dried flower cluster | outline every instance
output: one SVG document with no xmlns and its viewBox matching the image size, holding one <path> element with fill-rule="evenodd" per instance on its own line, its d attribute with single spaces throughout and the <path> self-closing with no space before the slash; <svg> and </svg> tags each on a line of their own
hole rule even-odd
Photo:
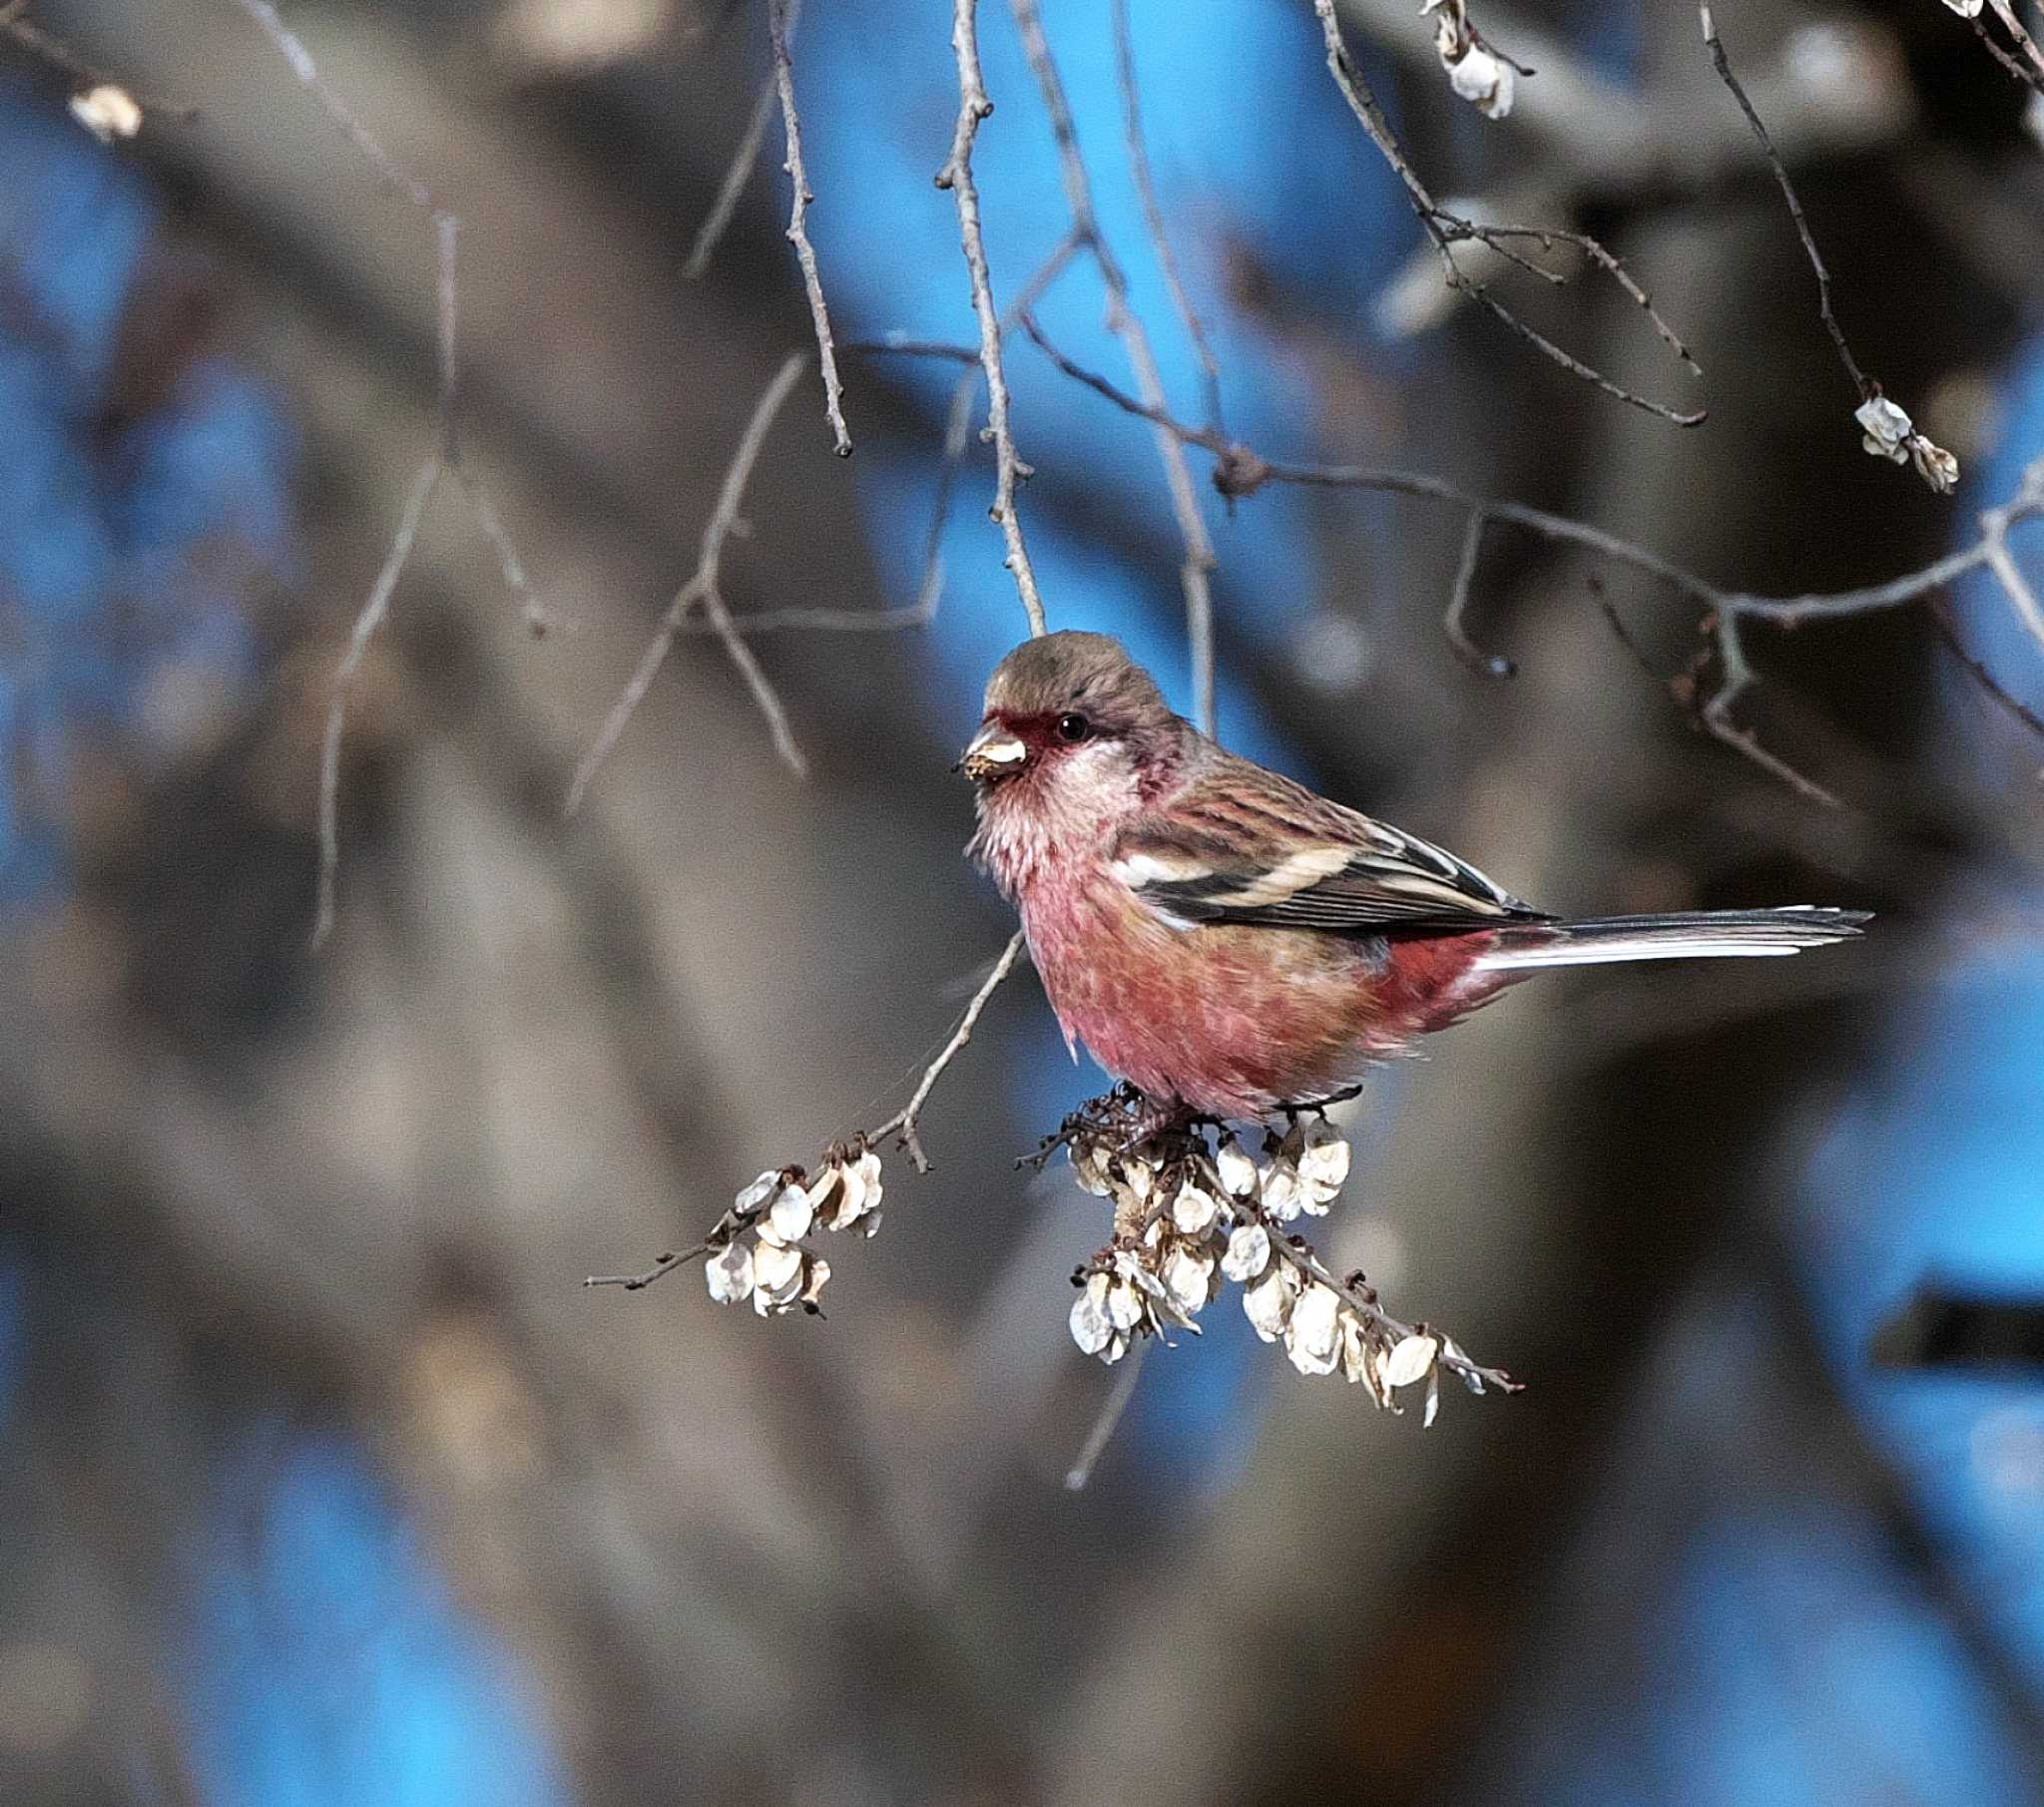
<svg viewBox="0 0 2044 1807">
<path fill-rule="evenodd" d="M 856 1226 L 868 1238 L 878 1230 L 883 1189 L 879 1157 L 869 1147 L 834 1148 L 812 1181 L 800 1166 L 766 1170 L 743 1189 L 705 1241 L 705 1280 L 712 1298 L 730 1305 L 750 1300 L 761 1316 L 783 1314 L 798 1309 L 819 1313 L 818 1298 L 831 1273 L 830 1264 L 805 1241 L 817 1229 L 840 1231 Z"/>
<path fill-rule="evenodd" d="M 1854 417 L 1863 430 L 1862 447 L 1868 454 L 1912 465 L 1925 483 L 1937 494 L 1948 494 L 1956 487 L 1960 468 L 1954 455 L 1938 446 L 1916 430 L 1909 414 L 1883 395 L 1874 393 L 1855 410 Z"/>
<path fill-rule="evenodd" d="M 1427 0 L 1421 15 L 1434 14 L 1436 50 L 1455 93 L 1493 121 L 1509 115 L 1514 101 L 1517 66 L 1488 46 L 1467 18 L 1465 0 Z"/>
<path fill-rule="evenodd" d="M 1341 1372 L 1348 1381 L 1365 1383 L 1377 1405 L 1394 1411 L 1397 1388 L 1425 1382 L 1424 1423 L 1433 1423 L 1443 1368 L 1480 1394 L 1489 1386 L 1516 1390 L 1506 1374 L 1476 1365 L 1449 1336 L 1391 1318 L 1360 1274 L 1338 1279 L 1290 1226 L 1302 1215 L 1324 1215 L 1348 1175 L 1349 1145 L 1324 1118 L 1296 1118 L 1282 1133 L 1268 1131 L 1260 1158 L 1227 1130 L 1170 1129 L 1145 1135 L 1130 1106 L 1115 1098 L 1076 1116 L 1061 1133 L 1080 1187 L 1114 1203 L 1115 1239 L 1073 1277 L 1080 1290 L 1070 1313 L 1071 1334 L 1082 1351 L 1113 1364 L 1145 1336 L 1200 1332 L 1199 1315 L 1233 1281 L 1258 1337 L 1283 1346 L 1294 1367 L 1308 1376 Z"/>
</svg>

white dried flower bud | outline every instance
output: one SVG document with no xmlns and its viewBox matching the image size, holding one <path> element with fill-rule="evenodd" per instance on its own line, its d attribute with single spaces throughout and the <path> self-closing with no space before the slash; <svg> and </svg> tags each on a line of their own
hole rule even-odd
<svg viewBox="0 0 2044 1807">
<path fill-rule="evenodd" d="M 763 1242 L 786 1245 L 799 1241 L 811 1228 L 815 1213 L 807 1192 L 788 1186 L 780 1191 L 760 1221 L 758 1231 Z"/>
<path fill-rule="evenodd" d="M 1211 1301 L 1216 1263 L 1213 1255 L 1196 1252 L 1186 1245 L 1180 1243 L 1166 1259 L 1161 1275 L 1162 1284 L 1174 1304 L 1187 1316 L 1196 1315 Z"/>
<path fill-rule="evenodd" d="M 753 1256 L 747 1243 L 735 1240 L 711 1255 L 706 1262 L 705 1275 L 710 1296 L 719 1303 L 730 1304 L 743 1302 L 753 1291 L 755 1281 Z"/>
<path fill-rule="evenodd" d="M 1122 1186 L 1137 1204 L 1147 1204 L 1155 1187 L 1156 1171 L 1140 1150 L 1123 1158 L 1122 1165 Z"/>
<path fill-rule="evenodd" d="M 763 1241 L 754 1252 L 754 1284 L 753 1301 L 756 1311 L 763 1316 L 787 1307 L 798 1297 L 803 1281 L 803 1251 L 797 1248 Z"/>
<path fill-rule="evenodd" d="M 1910 461 L 1922 480 L 1937 494 L 1949 494 L 1956 486 L 1959 476 L 1959 465 L 1955 456 L 1920 434 L 1914 434 L 1907 442 L 1907 450 Z"/>
<path fill-rule="evenodd" d="M 1952 11 L 1962 18 L 1970 20 L 1978 17 L 1982 11 L 1984 0 L 1944 0 L 1944 4 Z"/>
<path fill-rule="evenodd" d="M 1213 1226 L 1219 1214 L 1219 1203 L 1209 1191 L 1189 1180 L 1180 1189 L 1172 1204 L 1172 1222 L 1179 1231 L 1188 1236 L 1200 1236 Z"/>
<path fill-rule="evenodd" d="M 831 1275 L 830 1264 L 822 1256 L 805 1251 L 798 1297 L 800 1303 L 814 1305 Z"/>
<path fill-rule="evenodd" d="M 1385 1360 L 1383 1374 L 1386 1385 L 1393 1389 L 1417 1381 L 1432 1370 L 1439 1351 L 1439 1344 L 1431 1335 L 1413 1334 L 1402 1338 L 1389 1352 Z"/>
<path fill-rule="evenodd" d="M 1301 1184 L 1312 1205 L 1323 1207 L 1337 1195 L 1348 1176 L 1351 1158 L 1349 1144 L 1332 1126 L 1324 1122 L 1316 1122 L 1306 1131 L 1295 1163 Z"/>
<path fill-rule="evenodd" d="M 1255 1196 L 1259 1187 L 1259 1170 L 1254 1160 L 1232 1134 L 1222 1137 L 1217 1151 L 1215 1164 L 1220 1183 L 1228 1196 L 1238 1199 Z"/>
<path fill-rule="evenodd" d="M 114 84 L 101 84 L 71 98 L 69 108 L 74 118 L 104 144 L 111 144 L 115 138 L 132 139 L 139 132 L 144 117 L 142 108 L 128 91 Z"/>
<path fill-rule="evenodd" d="M 883 1191 L 882 1180 L 882 1167 L 879 1155 L 872 1148 L 865 1148 L 852 1166 L 865 1185 L 867 1195 L 866 1208 L 870 1209 L 879 1203 Z"/>
<path fill-rule="evenodd" d="M 1486 1391 L 1480 1371 L 1453 1337 L 1444 1334 L 1440 1339 L 1443 1359 L 1454 1364 L 1459 1375 L 1473 1394 L 1481 1397 Z"/>
<path fill-rule="evenodd" d="M 765 1211 L 784 1187 L 785 1183 L 781 1170 L 773 1169 L 763 1172 L 735 1195 L 733 1208 L 736 1213 L 743 1215 L 755 1215 Z"/>
<path fill-rule="evenodd" d="M 1440 1376 L 1437 1364 L 1428 1373 L 1421 1429 L 1430 1429 L 1435 1421 L 1438 1412 L 1440 1392 Z"/>
<path fill-rule="evenodd" d="M 1305 1289 L 1293 1308 L 1286 1333 L 1287 1353 L 1294 1367 L 1302 1374 L 1319 1375 L 1331 1372 L 1339 1358 L 1341 1342 L 1341 1303 L 1338 1293 L 1321 1282 L 1314 1282 Z"/>
<path fill-rule="evenodd" d="M 1271 1261 L 1271 1239 L 1263 1223 L 1252 1220 L 1239 1225 L 1231 1234 L 1220 1268 L 1227 1279 L 1240 1283 L 1248 1283 L 1261 1276 Z"/>
<path fill-rule="evenodd" d="M 805 1194 L 817 1220 L 832 1232 L 846 1229 L 875 1213 L 884 1194 L 879 1157 L 869 1148 L 851 1162 L 831 1161 Z M 875 1219 L 868 1221 L 865 1233 L 870 1237 L 877 1225 Z"/>
<path fill-rule="evenodd" d="M 1124 1331 L 1136 1328 L 1146 1315 L 1142 1291 L 1129 1279 L 1124 1278 L 1115 1281 L 1109 1286 L 1106 1297 L 1106 1310 L 1110 1321 L 1115 1330 Z"/>
<path fill-rule="evenodd" d="M 1862 448 L 1871 455 L 1887 458 L 1896 463 L 1905 462 L 1908 456 L 1906 445 L 1914 430 L 1909 414 L 1884 396 L 1875 396 L 1865 401 L 1854 412 L 1854 419 L 1863 428 Z"/>
<path fill-rule="evenodd" d="M 1245 1313 L 1262 1341 L 1273 1342 L 1283 1334 L 1291 1313 L 1298 1285 L 1289 1266 L 1275 1263 L 1263 1279 L 1243 1292 L 1243 1302 Z"/>
<path fill-rule="evenodd" d="M 1280 1222 L 1293 1221 L 1305 1207 L 1306 1199 L 1297 1170 L 1280 1157 L 1272 1163 L 1264 1176 L 1263 1202 L 1267 1211 Z"/>
<path fill-rule="evenodd" d="M 1353 1311 L 1343 1311 L 1340 1322 L 1340 1364 L 1345 1378 L 1351 1385 L 1370 1377 L 1369 1346 L 1360 1320 Z"/>
<path fill-rule="evenodd" d="M 1068 1148 L 1068 1156 L 1077 1182 L 1084 1191 L 1096 1196 L 1107 1196 L 1111 1189 L 1106 1148 L 1098 1141 L 1088 1138 L 1073 1141 Z"/>
<path fill-rule="evenodd" d="M 1109 1277 L 1103 1273 L 1090 1274 L 1072 1308 L 1069 1321 L 1072 1336 L 1079 1349 L 1087 1355 L 1101 1355 L 1114 1337 L 1114 1327 L 1108 1316 L 1107 1299 L 1110 1284 Z"/>
<path fill-rule="evenodd" d="M 1514 101 L 1516 75 L 1512 67 L 1479 46 L 1472 45 L 1457 59 L 1449 61 L 1444 57 L 1452 89 L 1458 96 L 1474 105 L 1487 119 L 1499 120 L 1509 115 Z"/>
</svg>

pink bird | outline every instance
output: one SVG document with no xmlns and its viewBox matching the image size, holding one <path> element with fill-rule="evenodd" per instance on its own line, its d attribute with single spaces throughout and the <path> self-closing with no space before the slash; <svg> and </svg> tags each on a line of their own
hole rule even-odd
<svg viewBox="0 0 2044 1807">
<path fill-rule="evenodd" d="M 1103 1069 L 1138 1088 L 1158 1111 L 1248 1121 L 1342 1094 L 1417 1037 L 1450 1026 L 1528 974 L 1556 966 L 1673 958 L 1784 955 L 1856 936 L 1866 913 L 1813 907 L 1558 920 L 1525 904 L 1460 858 L 1228 751 L 1171 710 L 1157 684 L 1111 637 L 1066 631 L 1031 640 L 1007 655 L 988 681 L 983 724 L 959 763 L 977 785 L 978 828 L 969 850 L 1019 910 L 1030 951 L 1070 1048 L 1083 1043 Z"/>
</svg>

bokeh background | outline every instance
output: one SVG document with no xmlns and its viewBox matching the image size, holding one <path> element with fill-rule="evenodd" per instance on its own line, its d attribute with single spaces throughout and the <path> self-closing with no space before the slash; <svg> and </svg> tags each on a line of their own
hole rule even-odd
<svg viewBox="0 0 2044 1807">
<path fill-rule="evenodd" d="M 1010 929 L 960 852 L 970 798 L 948 773 L 988 667 L 1021 631 L 997 536 L 983 518 L 991 461 L 970 450 L 934 624 L 757 643 L 814 765 L 805 785 L 775 763 L 758 717 L 713 642 L 684 644 L 571 824 L 560 801 L 577 758 L 694 554 L 754 398 L 807 332 L 776 132 L 708 275 L 681 274 L 766 66 L 758 8 L 687 0 L 302 0 L 286 13 L 327 82 L 460 219 L 466 455 L 521 548 L 556 632 L 535 640 L 457 490 L 443 491 L 362 671 L 342 779 L 339 917 L 310 955 L 318 733 L 347 631 L 437 433 L 432 240 L 229 0 L 44 0 L 34 19 L 145 99 L 134 143 L 104 148 L 68 116 L 75 79 L 0 44 L 0 1802 L 624 1807 L 627 1802 L 1769 1804 L 2044 1801 L 2044 746 L 1966 675 L 1922 607 L 1755 638 L 1765 742 L 1825 781 L 1846 807 L 1823 810 L 1696 731 L 1663 675 L 1699 645 L 1694 612 L 1626 573 L 1499 528 L 1487 543 L 1471 626 L 1522 674 L 1488 682 L 1451 656 L 1438 628 L 1461 522 L 1429 504 L 1353 492 L 1205 497 L 1217 545 L 1222 725 L 1232 743 L 1462 851 L 1553 909 L 1825 902 L 1877 909 L 1863 945 L 1788 964 L 1572 974 L 1528 989 L 1380 1080 L 1354 1120 L 1357 1171 L 1326 1235 L 1329 1254 L 1529 1383 L 1509 1401 L 1455 1392 L 1424 1434 L 1256 1343 L 1230 1304 L 1202 1341 L 1159 1353 L 1085 1492 L 1060 1479 L 1110 1386 L 1070 1347 L 1068 1269 L 1101 1239 L 1099 1208 L 1013 1157 L 1098 1084 L 1060 1045 L 1033 978 L 1019 976 L 924 1123 L 936 1172 L 892 1162 L 885 1230 L 845 1249 L 824 1320 L 768 1321 L 712 1304 L 692 1270 L 646 1293 L 585 1290 L 694 1236 L 754 1173 L 891 1112 Z M 1310 10 L 1292 0 L 1133 0 L 1151 157 L 1236 431 L 1273 457 L 1383 462 L 1447 476 L 1639 539 L 1715 579 L 1764 592 L 1829 589 L 1911 570 L 1972 535 L 2044 445 L 2044 171 L 2023 90 L 1930 0 L 1859 6 L 1737 0 L 1718 21 L 1803 196 L 1859 357 L 1965 467 L 1956 499 L 1865 456 L 1786 214 L 1692 15 L 1601 0 L 1476 10 L 1540 74 L 1496 125 L 1454 100 L 1403 5 L 1344 0 L 1351 41 L 1436 192 L 1589 226 L 1631 259 L 1708 377 L 1684 374 L 1613 290 L 1505 291 L 1543 327 L 1623 382 L 1711 410 L 1686 433 L 1595 395 L 1478 314 L 1438 304 L 1403 202 L 1327 81 Z M 957 104 L 947 7 L 810 0 L 795 68 L 816 198 L 810 223 L 841 335 L 972 336 L 950 199 L 933 187 Z M 811 382 L 783 414 L 727 563 L 739 612 L 897 607 L 914 598 L 936 489 L 951 368 L 853 359 L 854 459 L 834 459 Z M 1111 629 L 1190 706 L 1177 546 L 1149 431 L 1063 379 L 1025 341 L 1011 351 L 1025 508 L 1053 625 Z M 1182 415 L 1203 403 L 1131 187 L 1107 8 L 1048 0 L 1106 226 Z M 1011 295 L 1065 228 L 1047 123 L 1005 8 L 981 7 L 988 84 L 979 169 L 996 291 Z M 1949 598 L 1959 631 L 2007 690 L 2044 707 L 2044 659 L 1991 586 Z M 1069 271 L 1043 305 L 1053 335 L 1125 381 L 1096 278 Z"/>
</svg>

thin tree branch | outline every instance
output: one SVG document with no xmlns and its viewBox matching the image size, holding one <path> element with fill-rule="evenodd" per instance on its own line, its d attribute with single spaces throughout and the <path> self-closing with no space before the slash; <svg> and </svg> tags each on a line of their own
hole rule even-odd
<svg viewBox="0 0 2044 1807">
<path fill-rule="evenodd" d="M 1113 1385 L 1096 1416 L 1081 1449 L 1065 1475 L 1063 1485 L 1067 1491 L 1078 1492 L 1085 1489 L 1097 1464 L 1113 1437 L 1136 1390 L 1152 1343 L 1148 1338 L 1135 1344 L 1119 1364 Z"/>
<path fill-rule="evenodd" d="M 1467 634 L 1465 622 L 1473 582 L 1479 560 L 1483 536 L 1489 520 L 1488 511 L 1480 506 L 1469 512 L 1462 547 L 1443 620 L 1443 630 L 1453 651 L 1471 671 L 1488 678 L 1509 678 L 1517 670 L 1509 658 L 1484 652 Z"/>
<path fill-rule="evenodd" d="M 1435 249 L 1447 286 L 1474 299 L 1510 330 L 1573 375 L 1618 400 L 1680 426 L 1694 426 L 1706 419 L 1706 411 L 1682 412 L 1626 389 L 1561 347 L 1517 315 L 1456 261 L 1455 244 L 1482 242 L 1499 255 L 1552 281 L 1561 277 L 1526 260 L 1502 241 L 1519 236 L 1569 240 L 1594 258 L 1653 319 L 1657 331 L 1694 375 L 1700 373 L 1683 343 L 1653 308 L 1643 291 L 1625 275 L 1617 258 L 1588 235 L 1530 226 L 1485 226 L 1441 207 L 1412 167 L 1373 94 L 1349 56 L 1333 0 L 1314 0 L 1331 78 L 1368 137 L 1403 186 L 1410 206 Z"/>
<path fill-rule="evenodd" d="M 1793 185 L 1766 127 L 1731 68 L 1728 56 L 1717 32 L 1709 4 L 1699 7 L 1703 36 L 1720 79 L 1730 91 L 1751 126 L 1781 190 L 1818 286 L 1820 317 L 1862 402 L 1880 394 L 1879 385 L 1867 377 L 1852 353 L 1833 311 L 1830 276 L 1808 226 Z"/>
<path fill-rule="evenodd" d="M 786 233 L 796 252 L 812 317 L 827 418 L 838 457 L 850 456 L 853 448 L 841 407 L 842 389 L 816 255 L 806 231 L 806 210 L 813 200 L 802 156 L 799 119 L 793 90 L 790 48 L 793 0 L 766 0 L 775 82 L 785 134 L 785 168 L 791 187 L 790 219 Z"/>
<path fill-rule="evenodd" d="M 738 145 L 711 210 L 697 233 L 682 273 L 687 280 L 698 280 L 706 273 L 716 248 L 721 241 L 759 160 L 766 131 L 778 102 L 779 70 L 777 58 L 760 85 L 748 126 Z M 785 11 L 784 41 L 791 49 L 798 29 L 801 0 L 788 0 Z"/>
<path fill-rule="evenodd" d="M 1174 306 L 1194 348 L 1202 370 L 1205 424 L 1218 431 L 1224 430 L 1219 361 L 1188 291 L 1156 190 L 1145 138 L 1128 0 L 1111 0 L 1118 86 L 1123 104 L 1126 146 L 1132 173 L 1150 235 Z"/>
<path fill-rule="evenodd" d="M 2010 0 L 1989 0 L 1989 4 L 2027 60 L 2030 69 L 2044 77 L 2044 52 L 2022 24 Z"/>
<path fill-rule="evenodd" d="M 314 920 L 309 944 L 316 950 L 324 944 L 333 927 L 339 854 L 338 799 L 341 748 L 347 705 L 356 677 L 372 639 L 386 620 L 391 597 L 410 555 L 427 506 L 447 466 L 437 451 L 422 463 L 412 483 L 382 568 L 355 620 L 347 649 L 336 672 L 323 737 L 318 789 L 317 822 L 319 848 Z"/>
<path fill-rule="evenodd" d="M 1026 948 L 1025 936 L 1018 930 L 1010 939 L 990 973 L 974 995 L 949 1039 L 925 1070 L 903 1110 L 865 1133 L 865 1142 L 878 1143 L 892 1136 L 906 1149 L 918 1173 L 932 1170 L 918 1133 L 920 1114 L 938 1081 L 969 1041 L 991 997 L 1012 971 Z"/>
<path fill-rule="evenodd" d="M 1048 631 L 1042 599 L 1015 505 L 1018 484 L 1030 472 L 1017 453 L 1010 418 L 1010 400 L 1003 360 L 1001 320 L 995 306 L 984 241 L 978 193 L 970 164 L 979 126 L 994 110 L 984 84 L 977 45 L 975 0 L 954 0 L 953 46 L 958 68 L 960 104 L 950 156 L 935 178 L 937 187 L 953 192 L 980 335 L 980 359 L 988 387 L 988 432 L 995 446 L 997 474 L 991 517 L 1001 527 L 1006 545 L 1006 566 L 1013 578 L 1033 638 Z"/>
<path fill-rule="evenodd" d="M 1125 342 L 1141 396 L 1153 407 L 1163 408 L 1168 400 L 1147 331 L 1132 303 L 1125 272 L 1100 226 L 1087 171 L 1065 89 L 1043 28 L 1038 0 L 1010 0 L 1026 54 L 1043 96 L 1057 146 L 1074 233 L 1093 256 L 1107 294 L 1107 326 Z M 1156 439 L 1184 549 L 1181 576 L 1187 618 L 1197 718 L 1210 734 L 1216 730 L 1213 610 L 1210 579 L 1216 560 L 1181 441 L 1165 427 L 1157 427 Z"/>
<path fill-rule="evenodd" d="M 784 707 L 733 619 L 721 590 L 721 562 L 725 544 L 739 526 L 746 490 L 773 420 L 808 362 L 808 351 L 791 352 L 761 394 L 725 477 L 717 506 L 703 533 L 698 567 L 672 600 L 660 625 L 573 775 L 563 813 L 573 817 L 592 782 L 646 694 L 688 620 L 698 610 L 724 645 L 766 720 L 778 755 L 798 779 L 806 775 L 806 761 L 793 738 Z"/>
</svg>

